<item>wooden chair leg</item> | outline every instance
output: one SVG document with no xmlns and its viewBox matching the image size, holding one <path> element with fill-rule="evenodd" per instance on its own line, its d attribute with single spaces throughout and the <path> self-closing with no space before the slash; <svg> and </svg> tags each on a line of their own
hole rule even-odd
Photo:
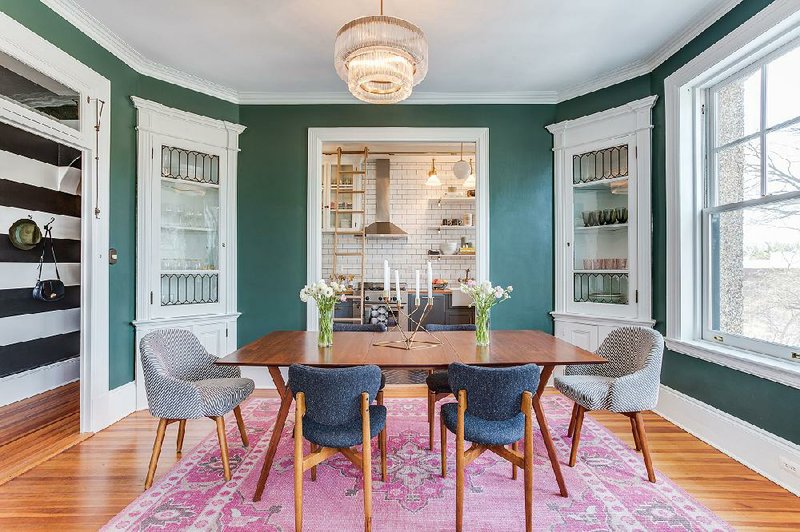
<svg viewBox="0 0 800 532">
<path fill-rule="evenodd" d="M 630 418 L 631 427 L 634 441 L 634 446 L 636 451 L 641 451 L 641 447 L 638 432 L 635 418 L 632 415 Z"/>
<path fill-rule="evenodd" d="M 303 427 L 303 417 L 305 410 L 304 393 L 298 392 L 295 398 L 296 404 L 296 417 L 294 431 L 294 496 L 295 518 L 295 528 L 296 532 L 300 532 L 302 528 L 303 515 L 302 514 L 303 490 Z"/>
<path fill-rule="evenodd" d="M 160 419 L 158 425 L 157 432 L 152 452 L 144 487 L 145 491 L 151 487 L 156 470 L 166 429 L 168 423 L 168 419 Z"/>
<path fill-rule="evenodd" d="M 649 450 L 647 438 L 644 425 L 643 417 L 641 412 L 636 412 L 634 416 L 638 435 L 639 442 L 641 447 L 645 465 L 646 467 L 649 481 L 655 483 L 656 479 Z"/>
<path fill-rule="evenodd" d="M 444 422 L 444 418 L 440 416 L 440 437 L 441 459 L 441 467 L 442 477 L 446 479 L 447 469 L 447 463 L 446 459 L 447 453 L 447 431 L 446 426 Z"/>
<path fill-rule="evenodd" d="M 371 532 L 372 504 L 372 473 L 371 450 L 371 436 L 369 412 L 369 393 L 363 392 L 361 396 L 362 432 L 362 466 L 363 480 L 364 502 L 364 528 L 365 532 Z"/>
<path fill-rule="evenodd" d="M 245 424 L 243 418 L 239 404 L 233 409 L 237 424 L 241 437 L 244 448 L 249 446 L 249 439 L 247 435 Z"/>
<path fill-rule="evenodd" d="M 184 440 L 186 423 L 186 420 L 180 420 L 178 430 L 177 437 L 176 450 L 177 454 L 182 454 L 182 448 Z"/>
<path fill-rule="evenodd" d="M 533 398 L 531 392 L 525 392 L 523 395 L 522 409 L 525 415 L 524 458 L 524 481 L 525 503 L 526 532 L 532 532 L 533 517 L 532 513 L 533 505 L 533 472 L 534 466 L 533 443 Z"/>
<path fill-rule="evenodd" d="M 427 410 L 429 429 L 429 450 L 433 450 L 434 431 L 435 409 L 436 399 L 436 395 L 433 391 L 429 390 L 428 393 L 428 399 Z"/>
<path fill-rule="evenodd" d="M 231 474 L 229 461 L 227 441 L 226 437 L 224 419 L 222 416 L 216 416 L 215 419 L 217 430 L 217 432 L 220 448 L 225 480 L 228 481 L 231 479 Z"/>
<path fill-rule="evenodd" d="M 317 477 L 317 466 L 312 466 L 311 471 L 311 479 L 312 481 L 316 481 Z M 313 453 L 317 451 L 318 447 L 316 444 L 311 443 L 310 446 L 310 452 Z"/>
<path fill-rule="evenodd" d="M 517 478 L 517 470 L 516 466 L 512 461 L 512 480 L 516 480 Z M 514 442 L 513 444 L 512 442 L 511 448 L 513 451 L 517 451 L 518 447 L 518 442 Z"/>
<path fill-rule="evenodd" d="M 461 389 L 458 393 L 458 415 L 456 437 L 456 531 L 461 532 L 463 528 L 464 481 L 465 472 L 464 439 L 464 418 L 467 405 L 466 394 L 466 390 Z"/>
<path fill-rule="evenodd" d="M 387 479 L 387 447 L 388 429 L 385 425 L 384 428 L 379 434 L 379 444 L 381 456 L 381 478 L 384 483 Z M 376 397 L 376 401 L 379 406 L 384 404 L 384 391 L 380 389 Z"/>
<path fill-rule="evenodd" d="M 586 409 L 579 405 L 577 413 L 572 445 L 570 456 L 569 466 L 573 468 L 576 462 L 581 432 L 584 416 Z"/>
<path fill-rule="evenodd" d="M 569 426 L 567 434 L 567 437 L 572 437 L 574 433 L 575 424 L 577 415 L 578 408 L 578 404 L 574 403 L 573 407 Z"/>
</svg>

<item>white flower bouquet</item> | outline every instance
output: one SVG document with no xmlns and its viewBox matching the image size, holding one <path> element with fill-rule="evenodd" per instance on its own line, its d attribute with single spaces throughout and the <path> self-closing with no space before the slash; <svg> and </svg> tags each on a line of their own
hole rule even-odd
<svg viewBox="0 0 800 532">
<path fill-rule="evenodd" d="M 471 297 L 472 301 L 471 306 L 475 307 L 476 317 L 476 341 L 478 346 L 485 346 L 489 345 L 489 316 L 491 308 L 495 305 L 509 299 L 513 290 L 512 285 L 505 288 L 498 286 L 492 286 L 491 281 L 484 281 L 480 283 L 474 281 L 460 284 L 461 291 Z"/>
<path fill-rule="evenodd" d="M 328 347 L 332 345 L 333 339 L 333 320 L 335 303 L 347 301 L 344 293 L 347 287 L 333 280 L 329 285 L 324 279 L 320 281 L 303 287 L 299 294 L 300 300 L 305 303 L 312 299 L 315 301 L 319 311 L 319 325 L 318 344 L 322 347 Z"/>
</svg>

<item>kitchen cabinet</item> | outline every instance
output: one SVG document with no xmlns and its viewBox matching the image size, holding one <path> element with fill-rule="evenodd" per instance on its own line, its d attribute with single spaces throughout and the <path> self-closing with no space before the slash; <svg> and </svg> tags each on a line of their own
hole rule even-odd
<svg viewBox="0 0 800 532">
<path fill-rule="evenodd" d="M 429 324 L 445 324 L 449 325 L 460 324 L 469 324 L 474 323 L 474 309 L 467 307 L 453 307 L 452 294 L 448 293 L 434 293 L 433 298 L 433 307 L 422 322 L 423 327 Z M 414 304 L 415 294 L 408 294 L 408 307 L 412 312 L 416 308 Z M 427 297 L 423 296 L 420 303 L 425 306 Z M 409 328 L 413 328 L 413 324 L 409 323 Z"/>
<path fill-rule="evenodd" d="M 357 231 L 362 229 L 364 206 L 364 174 L 352 173 L 358 171 L 364 171 L 360 156 L 342 155 L 342 161 L 351 163 L 342 165 L 341 183 L 338 188 L 338 194 L 335 190 L 337 158 L 329 155 L 324 157 L 322 172 L 322 210 L 323 232 L 332 232 L 335 226 L 337 218 L 333 209 L 339 209 L 338 221 L 339 229 Z"/>
<path fill-rule="evenodd" d="M 244 130 L 243 126 L 174 109 L 132 96 L 137 112 L 137 241 L 136 318 L 134 322 L 137 346 L 144 335 L 154 330 L 165 328 L 185 328 L 195 333 L 208 351 L 216 356 L 223 356 L 236 349 L 236 321 L 238 317 L 236 295 L 236 185 L 238 137 Z M 147 407 L 139 359 L 137 355 L 137 408 Z"/>
<path fill-rule="evenodd" d="M 554 135 L 555 167 L 554 175 L 555 203 L 555 253 L 556 257 L 554 326 L 557 336 L 587 349 L 595 349 L 610 330 L 625 325 L 652 326 L 651 309 L 651 116 L 656 97 L 649 97 L 614 109 L 548 126 L 548 130 Z"/>
</svg>

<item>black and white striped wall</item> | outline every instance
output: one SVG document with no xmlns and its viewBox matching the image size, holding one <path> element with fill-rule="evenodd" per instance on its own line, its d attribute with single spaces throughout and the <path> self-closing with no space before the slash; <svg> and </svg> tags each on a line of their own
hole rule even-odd
<svg viewBox="0 0 800 532">
<path fill-rule="evenodd" d="M 4 124 L 0 124 L 0 406 L 16 401 L 76 380 L 79 375 L 80 329 L 80 306 L 81 204 L 79 174 L 81 152 Z M 64 300 L 50 303 L 32 299 L 32 290 L 37 278 L 37 269 L 43 243 L 28 252 L 13 247 L 8 237 L 9 228 L 16 220 L 32 216 L 41 229 L 53 217 L 53 233 L 60 274 L 67 290 Z M 51 257 L 46 255 L 43 279 L 56 277 Z"/>
</svg>

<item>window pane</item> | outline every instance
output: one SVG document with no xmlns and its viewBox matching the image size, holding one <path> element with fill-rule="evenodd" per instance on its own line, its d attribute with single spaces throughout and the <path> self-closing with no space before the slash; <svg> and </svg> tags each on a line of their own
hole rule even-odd
<svg viewBox="0 0 800 532">
<path fill-rule="evenodd" d="M 792 346 L 800 346 L 800 200 L 795 199 L 711 215 L 710 223 L 711 243 L 710 263 L 711 271 L 711 325 L 713 329 L 754 339 Z"/>
<path fill-rule="evenodd" d="M 797 96 L 797 90 L 800 85 L 800 48 L 796 48 L 768 64 L 767 69 L 767 126 L 771 127 L 800 116 L 800 100 Z"/>
<path fill-rule="evenodd" d="M 772 132 L 767 135 L 767 194 L 776 194 L 800 190 L 800 125 L 795 125 Z"/>
<path fill-rule="evenodd" d="M 737 79 L 719 89 L 716 96 L 716 111 L 715 115 L 717 138 L 716 146 L 724 145 L 759 131 L 760 125 L 761 71 L 757 71 L 747 76 Z"/>
<path fill-rule="evenodd" d="M 10 56 L 0 52 L 0 97 L 5 97 L 74 129 L 79 129 L 79 114 L 80 108 L 78 92 L 63 85 Z"/>
<path fill-rule="evenodd" d="M 756 138 L 749 141 L 724 148 L 717 153 L 717 180 L 716 184 L 717 196 L 717 206 L 761 197 L 761 172 L 760 139 Z"/>
</svg>

